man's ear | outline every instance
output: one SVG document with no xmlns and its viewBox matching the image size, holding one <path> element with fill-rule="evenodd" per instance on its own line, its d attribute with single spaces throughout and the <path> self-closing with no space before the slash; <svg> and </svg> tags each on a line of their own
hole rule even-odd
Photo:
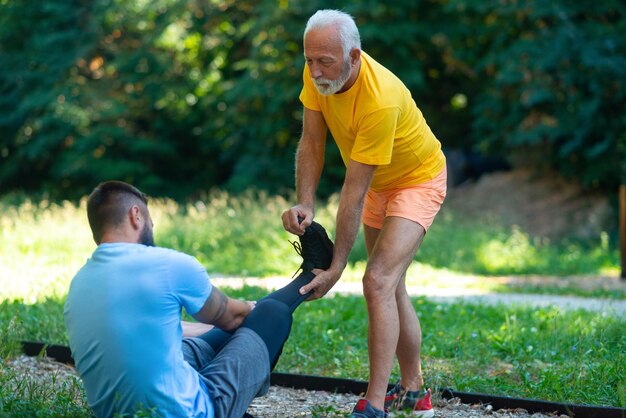
<svg viewBox="0 0 626 418">
<path fill-rule="evenodd" d="M 133 205 L 129 210 L 128 214 L 130 223 L 133 228 L 134 229 L 138 230 L 142 228 L 142 220 L 143 216 L 140 209 L 137 205 Z"/>
<path fill-rule="evenodd" d="M 361 54 L 361 50 L 357 48 L 352 48 L 349 55 L 350 57 L 350 61 L 351 65 L 355 65 L 359 62 Z"/>
</svg>

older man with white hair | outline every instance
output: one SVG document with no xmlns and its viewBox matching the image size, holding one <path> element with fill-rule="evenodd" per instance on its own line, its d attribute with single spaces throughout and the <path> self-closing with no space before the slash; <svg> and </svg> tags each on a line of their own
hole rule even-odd
<svg viewBox="0 0 626 418">
<path fill-rule="evenodd" d="M 440 143 L 432 132 L 408 90 L 398 78 L 361 49 L 360 35 L 352 16 L 338 10 L 320 10 L 309 19 L 304 32 L 304 54 L 306 62 L 300 99 L 304 106 L 303 129 L 296 157 L 296 204 L 283 213 L 282 220 L 287 231 L 301 236 L 314 218 L 315 195 L 324 164 L 325 140 L 329 129 L 338 146 L 346 169 L 336 220 L 335 248 L 331 265 L 300 290 L 303 295 L 312 292 L 310 299 L 322 298 L 341 277 L 362 221 L 369 262 L 363 278 L 363 289 L 368 311 L 368 338 L 370 377 L 366 398 L 358 400 L 351 417 L 385 417 L 387 411 L 410 409 L 413 416 L 433 417 L 429 390 L 425 389 L 420 361 L 421 331 L 420 323 L 406 290 L 406 272 L 446 196 L 446 166 Z M 402 375 L 394 390 L 386 392 L 396 353 Z"/>
</svg>

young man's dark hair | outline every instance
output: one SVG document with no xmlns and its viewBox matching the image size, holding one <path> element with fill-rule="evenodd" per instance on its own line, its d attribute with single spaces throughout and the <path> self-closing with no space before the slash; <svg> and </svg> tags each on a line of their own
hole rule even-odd
<svg viewBox="0 0 626 418">
<path fill-rule="evenodd" d="M 101 244 L 103 232 L 107 226 L 112 227 L 120 225 L 124 219 L 132 205 L 138 205 L 143 216 L 147 217 L 147 205 L 148 203 L 146 195 L 135 187 L 122 181 L 106 181 L 98 185 L 92 192 L 88 198 L 87 205 L 87 213 L 94 240 L 97 244 Z"/>
</svg>

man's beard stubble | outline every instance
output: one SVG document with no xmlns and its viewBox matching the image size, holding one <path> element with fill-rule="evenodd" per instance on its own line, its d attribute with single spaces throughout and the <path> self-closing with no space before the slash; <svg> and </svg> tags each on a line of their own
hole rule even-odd
<svg viewBox="0 0 626 418">
<path fill-rule="evenodd" d="M 328 96 L 336 93 L 343 88 L 346 83 L 350 77 L 351 73 L 351 66 L 349 58 L 344 61 L 341 74 L 337 79 L 331 80 L 323 78 L 313 79 L 312 80 L 316 88 L 320 94 Z"/>
<path fill-rule="evenodd" d="M 145 223 L 140 235 L 139 239 L 139 243 L 148 246 L 154 247 L 155 245 L 153 234 L 153 230 L 148 225 L 148 223 Z"/>
</svg>

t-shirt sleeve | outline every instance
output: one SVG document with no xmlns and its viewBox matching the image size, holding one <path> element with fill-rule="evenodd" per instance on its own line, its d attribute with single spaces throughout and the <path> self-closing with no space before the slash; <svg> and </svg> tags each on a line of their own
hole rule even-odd
<svg viewBox="0 0 626 418">
<path fill-rule="evenodd" d="M 377 110 L 366 115 L 362 119 L 359 124 L 354 144 L 350 156 L 351 159 L 364 164 L 373 165 L 388 165 L 391 161 L 399 110 L 396 106 Z"/>
<path fill-rule="evenodd" d="M 206 270 L 198 260 L 193 257 L 179 253 L 179 257 L 174 268 L 173 287 L 174 293 L 184 308 L 190 315 L 194 315 L 203 307 L 213 288 L 208 274 Z"/>
<path fill-rule="evenodd" d="M 307 66 L 305 65 L 303 72 L 303 87 L 300 94 L 299 98 L 302 103 L 304 107 L 316 111 L 322 111 L 318 101 L 318 94 L 316 89 L 311 80 L 310 74 Z"/>
</svg>

